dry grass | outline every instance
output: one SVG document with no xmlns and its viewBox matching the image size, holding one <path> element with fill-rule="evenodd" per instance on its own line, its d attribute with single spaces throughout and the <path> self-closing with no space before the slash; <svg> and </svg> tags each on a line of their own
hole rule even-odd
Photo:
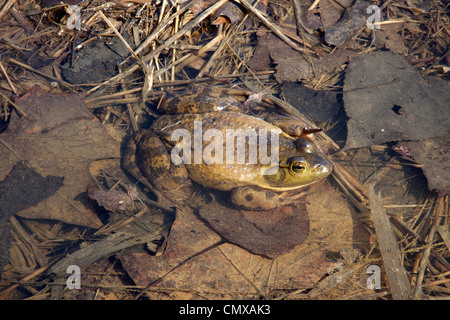
<svg viewBox="0 0 450 320">
<path fill-rule="evenodd" d="M 44 7 L 34 0 L 20 1 L 6 0 L 0 10 L 0 118 L 8 122 L 11 112 L 24 113 L 14 102 L 14 97 L 20 97 L 38 83 L 44 90 L 55 92 L 85 92 L 87 105 L 99 119 L 119 137 L 129 134 L 156 113 L 156 106 L 163 95 L 180 92 L 193 86 L 214 86 L 268 92 L 276 96 L 281 88 L 274 78 L 275 69 L 256 72 L 247 67 L 256 45 L 255 36 L 261 28 L 258 21 L 295 50 L 311 56 L 326 56 L 331 51 L 316 32 L 311 34 L 293 25 L 290 19 L 295 13 L 291 1 L 271 1 L 267 15 L 256 11 L 245 1 L 240 1 L 252 14 L 232 24 L 211 25 L 210 16 L 215 6 L 195 14 L 190 10 L 203 1 L 193 1 L 186 5 L 171 6 L 171 1 L 164 0 L 150 6 L 146 1 L 112 2 L 93 1 L 88 4 L 82 3 L 83 21 L 81 30 L 68 30 L 66 5 Z M 401 258 L 411 284 L 411 298 L 450 298 L 450 240 L 448 196 L 438 196 L 417 185 L 419 171 L 412 168 L 402 179 L 404 166 L 381 146 L 337 154 L 335 158 L 337 165 L 334 175 L 338 185 L 357 209 L 374 237 L 376 233 L 371 222 L 367 184 L 377 182 L 396 190 L 392 197 L 384 200 L 401 252 Z M 53 285 L 44 274 L 51 263 L 66 255 L 69 246 L 83 241 L 87 229 L 55 222 L 32 221 L 16 217 L 12 223 L 13 240 L 10 263 L 5 269 L 0 288 L 0 299 L 50 299 Z M 407 0 L 382 1 L 387 20 L 403 24 L 399 33 L 407 49 L 405 55 L 412 65 L 424 74 L 448 79 L 448 55 L 449 31 L 448 10 L 443 1 L 429 1 L 431 8 L 427 11 L 412 7 Z M 128 33 L 131 39 L 128 57 L 119 63 L 116 75 L 100 83 L 72 84 L 62 78 L 61 64 L 75 58 L 76 51 L 99 38 L 119 37 L 126 44 L 123 33 Z M 383 263 L 377 243 L 373 240 L 373 248 L 351 267 L 343 282 L 324 284 L 312 293 L 272 290 L 271 297 L 290 299 L 389 299 L 393 296 L 384 277 L 382 289 L 374 293 L 365 287 L 365 269 L 370 265 Z M 127 282 L 125 274 L 115 272 L 113 264 L 107 262 L 96 269 L 103 268 L 96 295 L 83 298 L 130 299 L 141 289 Z M 333 70 L 316 76 L 304 82 L 307 86 L 322 90 L 342 91 L 345 64 Z M 374 33 L 366 27 L 356 35 L 360 53 L 374 50 Z M 299 116 L 298 112 L 286 103 L 271 96 L 272 103 L 286 113 Z M 338 145 L 332 141 L 334 152 L 338 151 Z M 215 1 L 217 7 L 228 0 Z M 329 140 L 328 136 L 322 135 L 321 139 Z"/>
</svg>

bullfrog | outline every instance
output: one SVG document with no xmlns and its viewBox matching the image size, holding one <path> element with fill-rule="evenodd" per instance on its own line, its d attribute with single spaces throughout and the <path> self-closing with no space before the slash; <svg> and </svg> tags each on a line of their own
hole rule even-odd
<svg viewBox="0 0 450 320">
<path fill-rule="evenodd" d="M 131 138 L 124 155 L 124 167 L 140 180 L 148 179 L 152 189 L 160 197 L 177 194 L 182 198 L 190 197 L 187 192 L 194 182 L 200 185 L 229 193 L 231 203 L 240 208 L 250 210 L 270 210 L 296 201 L 301 194 L 288 195 L 287 192 L 303 188 L 328 176 L 332 170 L 332 163 L 320 149 L 312 136 L 315 131 L 298 120 L 278 115 L 255 116 L 243 113 L 239 101 L 225 92 L 205 89 L 183 95 L 164 99 L 158 110 L 163 113 L 149 128 L 138 132 Z"/>
</svg>

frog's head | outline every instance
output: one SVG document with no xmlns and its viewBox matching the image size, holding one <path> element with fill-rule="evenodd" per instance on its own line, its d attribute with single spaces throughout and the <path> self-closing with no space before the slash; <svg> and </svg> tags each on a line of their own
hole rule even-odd
<svg viewBox="0 0 450 320">
<path fill-rule="evenodd" d="M 295 154 L 285 155 L 284 158 L 279 158 L 279 166 L 269 169 L 264 172 L 264 178 L 265 188 L 282 191 L 287 190 L 291 190 L 299 188 L 321 180 L 327 177 L 332 171 L 332 163 L 311 141 L 306 138 L 300 138 L 295 141 L 296 146 L 296 150 Z"/>
</svg>

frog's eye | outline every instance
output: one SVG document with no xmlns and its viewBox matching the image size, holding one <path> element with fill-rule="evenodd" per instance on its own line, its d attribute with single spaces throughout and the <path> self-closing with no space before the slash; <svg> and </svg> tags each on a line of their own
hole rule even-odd
<svg viewBox="0 0 450 320">
<path fill-rule="evenodd" d="M 291 172 L 297 174 L 301 173 L 305 171 L 307 167 L 307 163 L 304 159 L 300 158 L 294 158 L 291 163 L 289 167 Z"/>
</svg>

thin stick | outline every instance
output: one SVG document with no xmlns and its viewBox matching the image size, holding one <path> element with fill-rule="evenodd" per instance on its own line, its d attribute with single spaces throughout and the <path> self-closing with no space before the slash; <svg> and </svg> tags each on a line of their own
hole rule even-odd
<svg viewBox="0 0 450 320">
<path fill-rule="evenodd" d="M 54 261 L 36 270 L 30 274 L 21 279 L 21 282 L 25 282 L 30 280 L 36 276 L 46 271 L 50 266 L 56 262 L 57 261 Z M 15 289 L 21 285 L 21 283 L 19 283 L 11 286 L 0 292 L 0 296 L 4 295 L 9 292 Z"/>
<path fill-rule="evenodd" d="M 435 232 L 440 220 L 443 206 L 443 197 L 439 197 L 435 207 L 435 213 L 433 223 L 430 228 L 428 234 L 426 238 L 426 243 L 427 247 L 424 251 L 421 259 L 419 265 L 418 273 L 416 283 L 414 290 L 414 296 L 417 296 L 422 293 L 422 283 L 424 278 L 426 267 L 428 263 L 434 237 Z"/>
<path fill-rule="evenodd" d="M 75 91 L 73 88 L 73 86 L 71 84 L 64 81 L 62 81 L 55 77 L 49 75 L 36 69 L 31 67 L 12 58 L 8 58 L 10 59 L 8 61 L 18 65 L 28 70 L 38 74 L 42 76 L 58 82 L 60 83 L 69 89 L 73 91 Z"/>
<path fill-rule="evenodd" d="M 306 52 L 313 53 L 313 52 L 307 49 L 301 47 L 289 39 L 286 35 L 281 32 L 279 28 L 269 21 L 263 16 L 259 10 L 253 7 L 245 0 L 238 0 L 238 2 L 244 6 L 246 10 L 247 10 L 252 13 L 267 27 L 282 40 L 287 44 L 293 48 L 294 50 L 305 53 Z"/>
<path fill-rule="evenodd" d="M 2 93 L 0 91 L 0 95 L 9 103 L 23 116 L 26 117 L 27 115 L 19 106 L 12 101 L 6 96 Z"/>
<path fill-rule="evenodd" d="M 308 8 L 308 11 L 311 11 L 315 9 L 315 7 L 319 4 L 320 0 L 315 0 L 312 5 Z"/>
<path fill-rule="evenodd" d="M 175 72 L 177 72 L 192 61 L 198 56 L 200 56 L 211 49 L 212 48 L 223 39 L 223 37 L 222 33 L 221 33 L 207 43 L 197 51 L 196 55 L 191 54 L 191 53 L 182 57 L 181 59 L 185 59 L 176 67 Z"/>
<path fill-rule="evenodd" d="M 104 14 L 102 11 L 97 11 L 97 15 L 98 13 L 100 16 L 108 25 L 114 32 L 122 42 L 132 55 L 142 67 L 143 65 L 143 64 L 141 60 L 127 42 L 110 21 Z"/>
<path fill-rule="evenodd" d="M 370 206 L 382 257 L 393 299 L 396 300 L 405 300 L 409 299 L 411 289 L 406 272 L 401 259 L 402 256 L 398 247 L 397 242 L 390 223 L 385 211 L 384 212 L 382 200 L 380 193 L 375 193 L 374 186 L 370 185 L 368 189 L 369 198 L 370 202 Z"/>
<path fill-rule="evenodd" d="M 229 0 L 220 0 L 205 10 L 199 15 L 194 19 L 189 22 L 178 32 L 164 42 L 164 43 L 142 59 L 143 63 L 147 63 L 167 47 L 171 45 L 189 31 L 197 24 L 204 20 L 210 14 Z M 88 95 L 95 91 L 101 87 L 109 83 L 118 81 L 129 75 L 133 73 L 139 68 L 139 64 L 135 64 L 122 73 L 113 77 L 91 89 L 87 93 Z M 139 48 L 135 50 L 135 54 L 139 53 Z M 183 9 L 178 12 L 183 12 Z"/>
<path fill-rule="evenodd" d="M 179 26 L 179 16 L 177 16 L 175 20 L 174 27 L 174 31 L 175 33 L 178 32 Z M 173 64 L 176 60 L 176 56 L 177 50 L 178 49 L 174 48 L 172 50 L 172 62 Z M 175 79 L 175 67 L 174 65 L 171 69 L 171 81 L 174 81 Z M 180 11 L 180 7 L 181 6 L 177 5 L 177 11 Z M 176 44 L 176 41 L 173 43 Z"/>
<path fill-rule="evenodd" d="M 0 20 L 2 19 L 3 15 L 5 15 L 11 7 L 16 1 L 17 0 L 9 0 L 3 7 L 0 12 Z"/>
<path fill-rule="evenodd" d="M 162 31 L 177 17 L 182 14 L 187 10 L 189 9 L 190 5 L 188 5 L 175 13 L 171 16 L 164 22 L 163 23 L 159 23 L 158 26 L 153 33 L 146 38 L 138 47 L 135 51 L 136 54 L 138 54 L 145 48 L 153 41 L 157 38 Z"/>
<path fill-rule="evenodd" d="M 0 58 L 0 68 L 2 71 L 8 83 L 15 95 L 19 95 L 13 84 L 8 75 L 5 68 L 4 67 L 2 62 Z"/>
<path fill-rule="evenodd" d="M 188 32 L 191 31 L 193 27 L 202 21 L 206 18 L 213 12 L 222 6 L 222 5 L 229 0 L 219 0 L 213 5 L 209 7 L 200 14 L 194 19 L 185 24 L 178 32 L 168 39 L 161 45 L 152 52 L 143 58 L 144 63 L 149 61 L 169 46 L 173 44 L 180 38 Z"/>
</svg>

